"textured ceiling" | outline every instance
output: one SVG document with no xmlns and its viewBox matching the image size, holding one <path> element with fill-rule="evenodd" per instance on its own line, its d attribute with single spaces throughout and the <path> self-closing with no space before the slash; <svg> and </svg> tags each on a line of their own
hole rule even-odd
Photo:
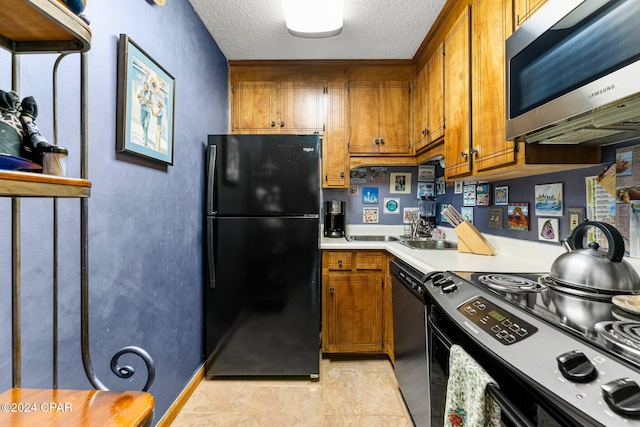
<svg viewBox="0 0 640 427">
<path fill-rule="evenodd" d="M 287 32 L 280 0 L 189 0 L 228 60 L 282 60 L 305 59 L 412 59 L 443 6 L 446 0 L 345 0 L 344 13 L 344 26 L 341 34 L 325 39 L 310 39 L 294 37 Z"/>
</svg>

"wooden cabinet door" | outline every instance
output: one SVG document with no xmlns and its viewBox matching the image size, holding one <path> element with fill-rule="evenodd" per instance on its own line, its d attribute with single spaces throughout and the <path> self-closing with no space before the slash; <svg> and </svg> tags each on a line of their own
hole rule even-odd
<svg viewBox="0 0 640 427">
<path fill-rule="evenodd" d="M 549 0 L 513 0 L 513 15 L 514 31 L 524 24 L 541 6 L 545 4 Z"/>
<path fill-rule="evenodd" d="M 379 153 L 384 154 L 402 154 L 409 153 L 410 148 L 409 125 L 409 112 L 410 90 L 408 82 L 385 82 L 380 84 L 379 91 L 379 108 L 378 131 L 377 138 L 379 141 Z"/>
<path fill-rule="evenodd" d="M 445 39 L 444 50 L 445 116 L 446 133 L 445 144 L 445 177 L 447 178 L 469 174 L 471 170 L 470 141 L 471 110 L 470 101 L 470 26 L 469 11 L 467 7 L 457 20 Z"/>
<path fill-rule="evenodd" d="M 506 2 L 495 2 L 495 0 L 476 0 L 472 6 L 472 110 L 473 114 L 472 123 L 473 170 L 481 171 L 513 163 L 517 160 L 513 141 L 506 141 L 506 113 L 505 42 L 507 30 Z"/>
<path fill-rule="evenodd" d="M 277 111 L 277 103 L 278 92 L 276 82 L 249 81 L 249 82 L 236 83 L 232 87 L 232 133 L 278 133 L 280 128 L 275 125 L 278 118 Z"/>
<path fill-rule="evenodd" d="M 429 73 L 427 64 L 417 74 L 413 90 L 414 110 L 414 116 L 413 137 L 416 152 L 427 146 L 428 112 L 428 79 Z"/>
<path fill-rule="evenodd" d="M 322 148 L 323 188 L 347 188 L 349 185 L 349 159 L 346 138 L 346 119 L 345 102 L 346 88 L 344 83 L 337 82 L 328 84 L 326 97 L 327 113 L 326 128 L 322 140 Z"/>
<path fill-rule="evenodd" d="M 428 144 L 435 142 L 444 136 L 444 90 L 443 49 L 441 46 L 432 56 L 427 64 L 428 68 L 428 84 L 427 95 L 428 99 L 427 116 L 427 134 Z"/>
<path fill-rule="evenodd" d="M 381 352 L 383 348 L 383 282 L 384 278 L 382 274 L 353 274 L 349 275 L 329 275 L 325 286 L 327 308 L 327 331 L 325 350 L 331 352 Z"/>
<path fill-rule="evenodd" d="M 367 82 L 363 83 L 351 83 L 348 87 L 348 140 L 350 153 L 367 154 L 377 154 L 379 146 L 378 128 L 379 106 L 379 89 L 377 83 Z"/>
<path fill-rule="evenodd" d="M 324 96 L 324 84 L 311 82 L 307 83 L 301 82 L 281 82 L 281 97 L 282 105 L 279 116 L 280 120 L 277 124 L 280 128 L 280 133 L 291 134 L 301 134 L 322 133 L 325 119 Z"/>
</svg>

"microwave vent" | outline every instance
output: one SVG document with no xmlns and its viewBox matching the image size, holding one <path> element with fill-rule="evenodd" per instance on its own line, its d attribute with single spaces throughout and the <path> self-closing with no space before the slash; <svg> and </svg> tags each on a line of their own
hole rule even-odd
<svg viewBox="0 0 640 427">
<path fill-rule="evenodd" d="M 619 130 L 597 129 L 580 129 L 575 131 L 571 131 L 564 134 L 549 138 L 539 142 L 539 144 L 551 144 L 558 145 L 565 144 L 567 145 L 578 144 L 623 133 L 625 131 Z"/>
</svg>

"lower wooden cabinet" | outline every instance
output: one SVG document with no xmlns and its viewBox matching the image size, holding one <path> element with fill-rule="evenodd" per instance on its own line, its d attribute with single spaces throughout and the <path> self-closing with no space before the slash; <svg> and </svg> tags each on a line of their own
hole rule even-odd
<svg viewBox="0 0 640 427">
<path fill-rule="evenodd" d="M 334 353 L 385 353 L 385 298 L 387 286 L 385 282 L 387 266 L 385 251 L 323 251 L 322 304 L 322 351 Z"/>
</svg>

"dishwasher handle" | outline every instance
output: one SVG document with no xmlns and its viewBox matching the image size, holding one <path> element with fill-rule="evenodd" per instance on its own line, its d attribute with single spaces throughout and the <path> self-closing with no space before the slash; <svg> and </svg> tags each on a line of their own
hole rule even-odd
<svg viewBox="0 0 640 427">
<path fill-rule="evenodd" d="M 496 384 L 488 384 L 486 387 L 486 392 L 491 395 L 494 400 L 508 419 L 512 421 L 516 427 L 535 427 L 535 424 L 530 421 L 504 394 Z M 432 309 L 430 314 L 428 317 L 428 328 L 429 334 L 433 334 L 444 345 L 449 353 L 453 344 L 453 342 L 437 324 L 437 318 Z"/>
</svg>

